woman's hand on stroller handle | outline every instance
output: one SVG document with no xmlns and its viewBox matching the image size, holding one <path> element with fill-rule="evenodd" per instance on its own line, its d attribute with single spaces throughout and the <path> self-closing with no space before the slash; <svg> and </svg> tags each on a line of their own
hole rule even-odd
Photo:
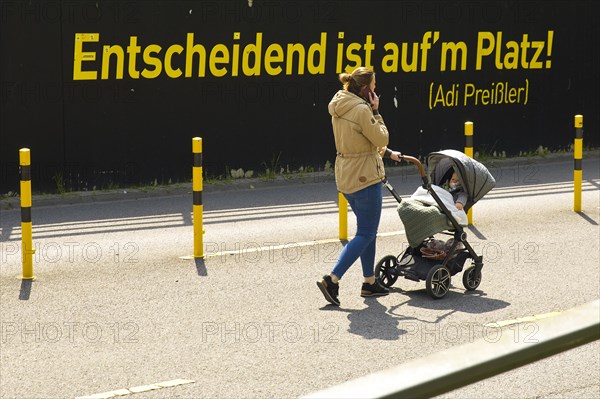
<svg viewBox="0 0 600 399">
<path fill-rule="evenodd" d="M 390 158 L 395 161 L 400 162 L 403 160 L 403 156 L 401 152 L 397 151 L 392 151 L 390 155 Z"/>
</svg>

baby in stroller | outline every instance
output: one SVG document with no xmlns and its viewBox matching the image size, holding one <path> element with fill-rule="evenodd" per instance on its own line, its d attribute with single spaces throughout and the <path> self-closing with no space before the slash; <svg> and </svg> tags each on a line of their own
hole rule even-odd
<svg viewBox="0 0 600 399">
<path fill-rule="evenodd" d="M 462 211 L 467 200 L 467 193 L 462 189 L 462 185 L 459 178 L 457 172 L 451 167 L 441 181 L 441 186 L 445 189 L 452 194 L 455 204 L 456 208 Z M 450 174 L 449 179 L 446 175 Z"/>
<path fill-rule="evenodd" d="M 427 174 L 418 159 L 404 155 L 404 160 L 413 163 L 418 167 L 423 183 L 409 199 L 402 200 L 386 180 L 385 184 L 399 203 L 398 213 L 404 226 L 409 246 L 404 253 L 397 256 L 389 255 L 381 259 L 376 266 L 375 273 L 383 285 L 389 287 L 394 284 L 399 276 L 416 281 L 425 280 L 427 292 L 435 299 L 442 298 L 448 292 L 450 285 L 450 277 L 462 271 L 466 259 L 471 259 L 474 264 L 463 272 L 463 284 L 467 290 L 474 290 L 479 286 L 483 264 L 483 257 L 478 255 L 467 241 L 467 235 L 463 227 L 468 225 L 466 213 L 473 205 L 495 186 L 495 180 L 484 165 L 456 150 L 445 150 L 429 154 L 427 158 Z M 436 233 L 449 234 L 452 238 L 444 243 L 433 238 Z M 432 250 L 442 250 L 438 257 L 431 256 Z"/>
</svg>

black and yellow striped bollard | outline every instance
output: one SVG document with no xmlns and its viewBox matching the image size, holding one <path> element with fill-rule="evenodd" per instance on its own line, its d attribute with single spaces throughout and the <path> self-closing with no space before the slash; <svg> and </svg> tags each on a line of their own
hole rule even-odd
<svg viewBox="0 0 600 399">
<path fill-rule="evenodd" d="M 35 251 L 32 240 L 32 215 L 31 211 L 32 205 L 31 176 L 31 166 L 30 149 L 26 148 L 22 148 L 19 152 L 20 178 L 20 194 L 21 216 L 22 257 L 22 279 L 26 280 L 30 280 L 34 279 L 33 270 L 33 255 Z"/>
<path fill-rule="evenodd" d="M 473 122 L 468 121 L 464 123 L 465 146 L 464 152 L 468 157 L 473 158 L 474 157 L 473 150 Z M 470 208 L 467 213 L 468 220 L 468 224 L 471 225 L 473 224 L 472 217 L 472 208 Z"/>
<path fill-rule="evenodd" d="M 581 212 L 582 208 L 582 168 L 583 146 L 583 115 L 575 115 L 574 120 L 575 133 L 574 148 L 574 212 Z"/>
<path fill-rule="evenodd" d="M 196 137 L 192 139 L 193 162 L 192 184 L 193 186 L 193 220 L 194 242 L 194 258 L 204 258 L 203 241 L 203 204 L 202 197 L 203 185 L 202 176 L 203 172 L 202 165 L 202 138 Z"/>
</svg>

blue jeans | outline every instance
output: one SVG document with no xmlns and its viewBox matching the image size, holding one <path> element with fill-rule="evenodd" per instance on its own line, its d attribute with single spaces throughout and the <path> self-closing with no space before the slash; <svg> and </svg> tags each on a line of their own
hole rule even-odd
<svg viewBox="0 0 600 399">
<path fill-rule="evenodd" d="M 382 183 L 378 183 L 351 194 L 343 194 L 348 202 L 356 217 L 357 223 L 357 231 L 355 237 L 343 248 L 333 269 L 332 273 L 341 279 L 352 264 L 360 257 L 363 271 L 363 277 L 370 277 L 374 275 L 374 266 L 376 247 L 376 237 L 380 220 L 382 205 Z"/>
</svg>

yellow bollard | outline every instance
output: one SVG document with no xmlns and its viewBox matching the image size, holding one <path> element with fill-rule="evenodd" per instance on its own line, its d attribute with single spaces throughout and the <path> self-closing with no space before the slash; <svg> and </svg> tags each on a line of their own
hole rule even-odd
<svg viewBox="0 0 600 399">
<path fill-rule="evenodd" d="M 33 258 L 32 256 L 35 252 L 32 241 L 32 222 L 31 211 L 32 203 L 31 180 L 31 172 L 30 151 L 27 147 L 19 150 L 20 168 L 20 194 L 22 242 L 22 279 L 30 280 L 34 279 L 33 272 Z"/>
<path fill-rule="evenodd" d="M 203 172 L 202 167 L 202 140 L 199 136 L 192 139 L 193 163 L 193 172 L 192 176 L 193 190 L 193 220 L 194 242 L 194 258 L 204 258 L 203 243 L 203 206 L 202 197 L 203 185 L 202 176 Z"/>
<path fill-rule="evenodd" d="M 464 153 L 471 158 L 475 157 L 474 156 L 473 151 L 473 122 L 467 121 L 469 122 L 465 122 L 464 128 L 465 142 L 465 148 Z M 472 208 L 470 208 L 467 213 L 468 220 L 468 224 L 471 225 L 473 224 L 472 219 Z"/>
<path fill-rule="evenodd" d="M 342 241 L 348 241 L 348 204 L 347 200 L 344 195 L 340 192 L 338 192 L 339 221 L 339 239 Z"/>
<path fill-rule="evenodd" d="M 582 172 L 583 142 L 583 115 L 575 115 L 574 120 L 575 133 L 574 148 L 574 212 L 581 212 L 582 208 Z"/>
</svg>

